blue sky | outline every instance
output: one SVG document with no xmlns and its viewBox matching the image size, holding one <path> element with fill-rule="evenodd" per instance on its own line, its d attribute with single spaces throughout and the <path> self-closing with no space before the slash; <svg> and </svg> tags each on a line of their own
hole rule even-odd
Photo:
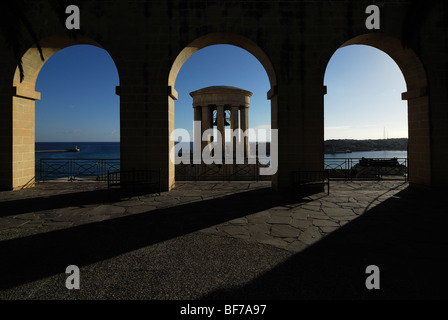
<svg viewBox="0 0 448 320">
<path fill-rule="evenodd" d="M 342 139 L 346 138 L 359 139 L 382 139 L 386 131 L 386 137 L 393 138 L 399 138 L 408 137 L 407 112 L 407 102 L 401 100 L 401 94 L 407 90 L 404 78 L 397 64 L 385 53 L 375 48 L 362 45 L 353 45 L 338 49 L 330 60 L 327 66 L 324 83 L 327 87 L 327 93 L 324 98 L 325 118 L 324 122 L 325 128 L 325 139 Z"/>
<path fill-rule="evenodd" d="M 81 45 L 63 49 L 52 56 L 44 65 L 39 75 L 35 89 L 41 93 L 41 100 L 36 102 L 36 142 L 67 141 L 73 142 L 94 141 L 119 141 L 119 97 L 115 95 L 115 88 L 119 83 L 118 73 L 111 57 L 105 50 L 93 46 Z M 386 130 L 387 137 L 407 137 L 407 103 L 401 100 L 401 93 L 407 90 L 404 79 L 398 67 L 393 60 L 381 51 L 368 46 L 347 46 L 336 51 L 328 64 L 324 81 L 328 92 L 325 98 L 325 139 L 382 139 Z M 212 85 L 224 85 L 235 86 L 253 92 L 249 114 L 249 127 L 256 129 L 270 127 L 270 103 L 266 96 L 269 86 L 269 81 L 265 70 L 256 58 L 243 49 L 228 45 L 214 45 L 198 51 L 188 59 L 182 67 L 177 78 L 175 87 L 180 96 L 175 105 L 175 126 L 192 132 L 193 122 L 192 99 L 189 92 Z"/>
<path fill-rule="evenodd" d="M 36 101 L 35 118 L 36 142 L 68 141 L 73 142 L 96 141 L 119 141 L 119 97 L 115 93 L 115 88 L 119 83 L 118 72 L 112 59 L 106 51 L 95 46 L 82 45 L 65 48 L 54 54 L 44 65 L 39 74 L 36 84 L 36 91 L 41 92 L 41 101 Z"/>
</svg>

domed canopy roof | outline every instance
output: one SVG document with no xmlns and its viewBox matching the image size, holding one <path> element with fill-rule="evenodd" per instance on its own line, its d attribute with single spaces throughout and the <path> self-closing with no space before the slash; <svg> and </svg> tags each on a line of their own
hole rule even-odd
<svg viewBox="0 0 448 320">
<path fill-rule="evenodd" d="M 193 96 L 199 94 L 204 94 L 218 92 L 227 92 L 238 93 L 246 95 L 250 97 L 251 97 L 253 93 L 249 91 L 237 87 L 231 86 L 225 86 L 219 85 L 221 86 L 211 86 L 207 87 L 191 92 L 190 95 Z"/>
<path fill-rule="evenodd" d="M 199 106 L 216 105 L 229 105 L 236 106 L 249 107 L 250 105 L 249 99 L 252 95 L 252 92 L 235 87 L 231 86 L 210 86 L 191 92 L 190 94 L 193 98 L 193 107 Z"/>
</svg>

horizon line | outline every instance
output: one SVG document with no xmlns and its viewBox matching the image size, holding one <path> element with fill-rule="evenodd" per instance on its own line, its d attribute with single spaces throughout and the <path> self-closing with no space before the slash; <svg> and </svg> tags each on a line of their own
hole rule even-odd
<svg viewBox="0 0 448 320">
<path fill-rule="evenodd" d="M 410 139 L 407 137 L 397 137 L 395 138 L 338 138 L 324 139 L 324 142 L 328 141 L 341 140 L 354 140 L 358 141 L 367 140 L 384 140 L 405 139 Z M 35 143 L 119 143 L 122 141 L 35 141 Z M 269 141 L 248 141 L 251 142 L 271 142 Z M 174 141 L 177 142 L 186 142 L 181 140 L 182 141 Z M 191 143 L 194 141 L 188 141 Z M 231 141 L 225 141 L 227 142 L 225 143 L 229 142 Z"/>
</svg>

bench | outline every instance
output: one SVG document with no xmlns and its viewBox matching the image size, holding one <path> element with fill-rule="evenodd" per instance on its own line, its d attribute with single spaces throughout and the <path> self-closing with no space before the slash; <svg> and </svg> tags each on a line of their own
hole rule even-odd
<svg viewBox="0 0 448 320">
<path fill-rule="evenodd" d="M 384 176 L 399 177 L 404 177 L 405 181 L 407 178 L 407 169 L 406 165 L 400 164 L 397 158 L 387 159 L 380 159 L 362 158 L 353 168 L 357 178 L 376 178 L 379 182 Z"/>
<path fill-rule="evenodd" d="M 400 166 L 400 165 L 397 158 L 386 159 L 382 159 L 366 158 L 362 157 L 359 161 L 358 165 L 362 166 L 379 167 L 393 167 Z"/>
<path fill-rule="evenodd" d="M 302 189 L 311 186 L 323 186 L 327 185 L 327 194 L 330 195 L 330 179 L 329 170 L 323 170 L 321 171 L 294 171 L 292 177 L 293 182 L 293 186 Z"/>
<path fill-rule="evenodd" d="M 133 192 L 145 190 L 150 191 L 156 190 L 160 196 L 161 192 L 161 176 L 160 169 L 156 170 L 139 170 L 121 171 L 107 172 L 107 180 L 108 190 L 111 190 L 111 188 L 117 186 L 125 190 L 129 190 Z"/>
</svg>

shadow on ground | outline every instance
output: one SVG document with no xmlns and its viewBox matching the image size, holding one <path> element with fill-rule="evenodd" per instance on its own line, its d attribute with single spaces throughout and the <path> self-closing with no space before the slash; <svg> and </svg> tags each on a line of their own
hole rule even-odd
<svg viewBox="0 0 448 320">
<path fill-rule="evenodd" d="M 48 190 L 45 195 L 31 197 L 23 199 L 18 199 L 2 201 L 0 203 L 0 217 L 16 215 L 30 212 L 30 210 L 35 212 L 69 207 L 72 206 L 82 206 L 107 202 L 113 202 L 132 197 L 147 194 L 155 191 L 149 191 L 145 189 L 139 190 L 121 190 L 114 188 L 108 190 L 100 186 L 98 189 L 85 191 L 79 190 L 75 192 L 48 195 L 53 191 L 48 192 Z"/>
<path fill-rule="evenodd" d="M 39 211 L 49 210 L 68 207 L 71 206 L 81 206 L 91 204 L 96 204 L 103 200 L 107 200 L 107 191 L 103 190 L 98 190 L 94 191 L 89 191 L 79 192 L 49 196 L 37 197 L 5 201 L 0 202 L 0 217 L 16 215 L 30 212 L 30 210 Z"/>
<path fill-rule="evenodd" d="M 445 257 L 448 246 L 445 229 L 448 221 L 445 207 L 441 205 L 444 196 L 420 192 L 408 188 L 400 192 L 306 249 L 296 254 L 242 286 L 236 287 L 231 284 L 202 295 L 202 299 L 353 299 L 444 299 L 448 298 L 446 272 L 448 265 Z M 0 289 L 5 290 L 58 274 L 74 261 L 81 267 L 171 239 L 179 237 L 227 221 L 278 206 L 298 203 L 304 201 L 298 195 L 274 193 L 270 187 L 226 196 L 214 199 L 186 204 L 64 229 L 0 242 L 0 273 L 2 277 Z M 368 275 L 364 272 L 369 265 L 377 265 L 380 270 L 380 290 L 367 290 L 365 284 Z M 71 195 L 60 195 L 51 206 L 60 207 L 67 206 Z M 87 203 L 92 203 L 98 193 L 85 194 Z M 220 257 L 223 261 L 233 260 L 232 256 Z M 257 257 L 247 257 L 248 263 Z"/>
<path fill-rule="evenodd" d="M 446 259 L 448 244 L 446 229 L 448 225 L 447 209 L 443 204 L 443 195 L 434 195 L 407 188 L 331 234 L 315 244 L 295 255 L 273 269 L 242 287 L 216 291 L 203 297 L 203 299 L 419 299 L 448 299 L 447 281 L 448 259 Z M 380 290 L 367 290 L 365 283 L 370 274 L 365 274 L 368 265 L 377 265 L 380 271 Z"/>
<path fill-rule="evenodd" d="M 7 289 L 36 280 L 58 274 L 74 261 L 80 267 L 176 237 L 206 228 L 229 220 L 248 215 L 280 205 L 300 202 L 298 196 L 274 193 L 270 187 L 226 196 L 219 198 L 175 206 L 169 208 L 154 210 L 143 213 L 97 222 L 55 231 L 8 240 L 0 242 L 0 255 L 2 259 L 0 266 L 0 274 L 4 275 L 0 284 L 0 289 Z M 71 195 L 60 195 L 52 198 L 52 204 L 41 206 L 40 208 L 52 207 L 57 208 L 68 206 L 74 201 Z M 84 203 L 92 203 L 99 194 L 95 191 L 91 193 L 76 194 L 75 199 L 84 196 Z M 39 200 L 34 199 L 27 203 L 32 203 Z M 14 213 L 22 211 L 13 209 Z"/>
</svg>

